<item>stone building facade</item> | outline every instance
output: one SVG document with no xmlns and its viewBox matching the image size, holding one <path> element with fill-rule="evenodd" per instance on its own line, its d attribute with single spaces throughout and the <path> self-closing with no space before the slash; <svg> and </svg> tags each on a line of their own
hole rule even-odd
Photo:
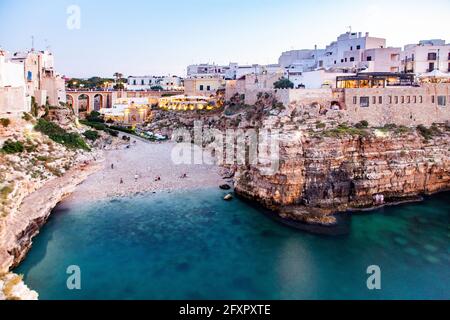
<svg viewBox="0 0 450 320">
<path fill-rule="evenodd" d="M 408 86 L 404 87 L 369 88 L 329 89 L 262 89 L 254 88 L 243 91 L 236 90 L 237 85 L 230 86 L 231 90 L 225 96 L 238 93 L 245 95 L 245 104 L 251 105 L 255 104 L 260 94 L 266 93 L 271 94 L 286 107 L 292 108 L 306 106 L 317 106 L 321 111 L 332 110 L 339 110 L 338 115 L 341 122 L 355 123 L 365 120 L 372 126 L 383 126 L 387 124 L 410 126 L 424 125 L 429 126 L 435 123 L 445 123 L 450 121 L 450 83 L 443 83 L 439 84 L 424 84 L 419 87 Z"/>
</svg>

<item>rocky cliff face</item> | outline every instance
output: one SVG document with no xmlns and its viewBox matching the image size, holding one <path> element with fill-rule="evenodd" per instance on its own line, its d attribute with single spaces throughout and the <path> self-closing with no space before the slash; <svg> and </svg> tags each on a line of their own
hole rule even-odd
<svg viewBox="0 0 450 320">
<path fill-rule="evenodd" d="M 432 193 L 450 188 L 450 134 L 443 129 L 440 134 L 426 141 L 422 135 L 414 130 L 401 133 L 391 130 L 373 130 L 367 129 L 363 135 L 342 131 L 339 136 L 330 137 L 305 131 L 299 138 L 286 137 L 282 140 L 280 150 L 280 167 L 276 174 L 267 176 L 262 174 L 259 165 L 238 167 L 235 182 L 236 192 L 242 196 L 256 201 L 279 212 L 281 216 L 314 222 L 334 212 L 375 206 L 374 196 L 383 194 L 385 202 L 393 202 L 412 198 L 418 195 Z M 331 221 L 323 218 L 323 222 Z"/>
<path fill-rule="evenodd" d="M 23 119 L 16 119 L 6 126 L 0 126 L 0 147 L 6 145 L 8 141 L 16 142 L 21 145 L 20 149 L 9 152 L 2 150 L 0 154 L 0 299 L 37 299 L 37 294 L 27 288 L 19 277 L 9 272 L 22 261 L 31 247 L 33 238 L 38 234 L 41 227 L 47 220 L 52 210 L 63 198 L 69 194 L 92 173 L 101 168 L 102 152 L 98 149 L 113 148 L 120 142 L 103 133 L 99 133 L 99 138 L 94 142 L 90 142 L 91 151 L 69 148 L 53 141 L 49 137 L 34 130 L 35 120 L 30 116 Z M 49 118 L 72 132 L 81 133 L 88 129 L 77 125 L 73 119 L 67 116 L 66 109 L 51 111 Z"/>
<path fill-rule="evenodd" d="M 315 223 L 331 224 L 334 220 L 330 214 L 339 211 L 370 208 L 380 204 L 374 200 L 376 196 L 383 198 L 386 204 L 415 199 L 419 195 L 450 189 L 450 132 L 448 123 L 435 124 L 431 128 L 398 126 L 394 124 L 379 128 L 370 128 L 368 122 L 348 123 L 348 119 L 338 110 L 326 108 L 317 104 L 305 104 L 297 103 L 287 106 L 280 105 L 269 93 L 258 95 L 258 100 L 254 106 L 247 106 L 237 97 L 228 102 L 220 114 L 204 114 L 176 112 L 169 113 L 159 112 L 152 125 L 154 128 L 163 127 L 167 128 L 180 127 L 192 128 L 194 120 L 202 120 L 204 127 L 224 131 L 230 129 L 252 130 L 275 129 L 279 131 L 280 151 L 276 156 L 279 160 L 279 168 L 275 174 L 268 175 L 264 172 L 269 163 L 273 163 L 272 155 L 259 155 L 259 164 L 247 165 L 236 164 L 228 167 L 235 172 L 235 190 L 238 195 L 256 201 L 269 208 L 278 212 L 283 217 Z"/>
</svg>

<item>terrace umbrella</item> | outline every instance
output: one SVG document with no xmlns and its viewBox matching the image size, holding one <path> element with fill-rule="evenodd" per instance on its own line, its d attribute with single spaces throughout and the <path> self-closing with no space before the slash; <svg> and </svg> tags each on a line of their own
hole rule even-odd
<svg viewBox="0 0 450 320">
<path fill-rule="evenodd" d="M 421 75 L 417 77 L 421 80 L 425 80 L 428 79 L 431 81 L 448 80 L 446 81 L 450 80 L 450 73 L 446 73 L 439 70 L 433 70 L 433 71 L 421 74 Z"/>
</svg>

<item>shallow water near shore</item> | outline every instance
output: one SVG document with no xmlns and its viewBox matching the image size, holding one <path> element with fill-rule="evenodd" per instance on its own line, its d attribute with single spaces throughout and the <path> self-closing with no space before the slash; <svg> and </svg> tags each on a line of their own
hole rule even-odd
<svg viewBox="0 0 450 320">
<path fill-rule="evenodd" d="M 261 210 L 237 199 L 230 202 L 222 201 L 224 192 L 216 189 L 151 194 L 128 198 L 87 203 L 66 202 L 56 208 L 48 223 L 42 229 L 26 259 L 15 272 L 24 274 L 26 283 L 40 294 L 40 299 L 450 299 L 450 193 L 436 194 L 422 202 L 383 208 L 370 213 L 356 214 L 346 220 L 348 233 L 340 236 L 315 235 L 287 227 L 262 214 Z M 66 267 L 77 264 L 81 269 L 81 290 L 68 291 Z M 378 265 L 381 269 L 381 290 L 368 291 L 366 268 L 371 265 Z"/>
</svg>

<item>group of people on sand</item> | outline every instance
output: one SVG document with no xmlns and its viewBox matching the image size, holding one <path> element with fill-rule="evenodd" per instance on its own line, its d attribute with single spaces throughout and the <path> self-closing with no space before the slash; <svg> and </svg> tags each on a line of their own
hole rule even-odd
<svg viewBox="0 0 450 320">
<path fill-rule="evenodd" d="M 185 173 L 180 176 L 180 179 L 184 179 L 188 178 L 188 177 L 187 173 Z M 134 176 L 134 178 L 135 182 L 137 182 L 140 176 L 139 176 L 137 172 Z M 160 176 L 156 176 L 158 177 L 155 177 L 154 181 L 157 182 L 161 181 L 161 177 Z M 120 184 L 124 184 L 124 181 L 122 177 L 120 180 Z M 111 167 L 111 169 L 114 170 L 114 165 L 112 162 Z"/>
</svg>

